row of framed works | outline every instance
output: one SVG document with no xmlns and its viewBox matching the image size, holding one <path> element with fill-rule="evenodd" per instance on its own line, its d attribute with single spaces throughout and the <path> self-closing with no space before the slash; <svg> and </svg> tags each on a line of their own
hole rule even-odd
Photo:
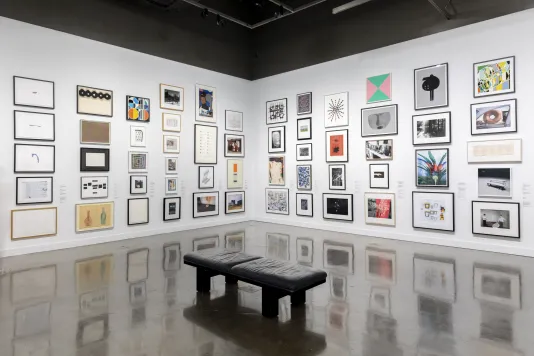
<svg viewBox="0 0 534 356">
<path fill-rule="evenodd" d="M 472 201 L 472 234 L 483 235 L 520 239 L 520 204 L 516 202 Z M 454 193 L 444 192 L 431 192 L 413 191 L 412 196 L 412 228 L 446 231 L 455 232 L 454 211 Z M 396 226 L 396 206 L 394 193 L 373 193 L 364 193 L 364 200 L 365 224 Z M 327 219 L 347 221 L 354 221 L 353 210 L 353 194 L 323 193 L 323 218 Z M 289 215 L 289 189 L 277 188 L 266 188 L 266 213 Z M 296 193 L 296 213 L 300 216 L 313 216 L 313 193 Z"/>
</svg>

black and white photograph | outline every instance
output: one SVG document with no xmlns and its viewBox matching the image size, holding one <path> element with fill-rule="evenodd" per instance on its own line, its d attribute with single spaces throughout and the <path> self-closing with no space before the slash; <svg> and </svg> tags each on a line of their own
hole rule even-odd
<svg viewBox="0 0 534 356">
<path fill-rule="evenodd" d="M 176 156 L 165 156 L 165 174 L 169 175 L 173 175 L 178 174 L 178 166 L 177 168 L 178 161 L 178 157 Z"/>
<path fill-rule="evenodd" d="M 511 168 L 500 168 L 486 167 L 484 168 L 478 168 L 478 196 L 483 197 L 512 198 L 511 172 Z"/>
<path fill-rule="evenodd" d="M 307 143 L 303 144 L 297 144 L 296 147 L 296 160 L 299 161 L 311 161 L 312 159 L 312 143 Z"/>
<path fill-rule="evenodd" d="M 297 94 L 297 115 L 302 115 L 311 114 L 312 112 L 312 92 L 308 92 L 306 93 Z"/>
<path fill-rule="evenodd" d="M 451 142 L 451 112 L 443 112 L 441 113 L 437 113 L 421 115 L 414 115 L 412 118 L 412 123 L 413 131 L 412 133 L 413 145 L 442 144 Z"/>
<path fill-rule="evenodd" d="M 323 218 L 326 219 L 353 221 L 353 194 L 345 194 L 323 193 Z"/>
<path fill-rule="evenodd" d="M 312 119 L 311 117 L 309 118 L 303 118 L 297 119 L 297 140 L 308 140 L 312 138 Z"/>
<path fill-rule="evenodd" d="M 199 189 L 205 189 L 214 188 L 214 166 L 199 166 L 198 171 L 198 185 Z"/>
<path fill-rule="evenodd" d="M 369 164 L 369 183 L 371 189 L 389 189 L 389 164 Z"/>
<path fill-rule="evenodd" d="M 313 240 L 309 238 L 302 237 L 298 237 L 296 240 L 297 262 L 302 265 L 313 266 L 313 257 L 314 253 Z"/>
<path fill-rule="evenodd" d="M 296 193 L 296 215 L 299 216 L 304 216 L 313 217 L 313 194 L 307 193 Z"/>
<path fill-rule="evenodd" d="M 283 123 L 288 121 L 287 108 L 287 98 L 279 99 L 266 102 L 266 125 L 274 124 Z"/>
<path fill-rule="evenodd" d="M 146 194 L 147 192 L 147 176 L 145 175 L 131 175 L 130 178 L 130 194 Z"/>
<path fill-rule="evenodd" d="M 361 136 L 363 137 L 387 135 L 396 135 L 398 132 L 398 104 L 382 106 L 361 109 Z"/>
<path fill-rule="evenodd" d="M 420 110 L 441 107 L 445 107 L 449 105 L 448 90 L 448 63 L 443 63 L 445 64 L 434 65 L 414 70 L 414 106 L 415 110 Z"/>
<path fill-rule="evenodd" d="M 286 137 L 285 126 L 278 126 L 274 127 L 268 127 L 268 145 L 269 143 L 268 152 L 271 153 L 281 153 L 285 152 L 285 145 Z"/>
<path fill-rule="evenodd" d="M 346 190 L 346 166 L 343 164 L 334 164 L 329 166 L 329 190 Z"/>
<path fill-rule="evenodd" d="M 515 309 L 521 309 L 521 271 L 513 268 L 475 263 L 474 268 L 474 297 L 480 301 L 498 304 Z"/>
<path fill-rule="evenodd" d="M 160 84 L 160 109 L 183 111 L 184 109 L 184 89 L 180 87 L 164 84 Z"/>
<path fill-rule="evenodd" d="M 369 140 L 365 142 L 366 156 L 367 160 L 393 160 L 393 140 L 389 139 L 387 140 Z"/>
<path fill-rule="evenodd" d="M 170 197 L 166 198 L 163 198 L 163 221 L 166 221 L 177 220 L 181 218 L 181 198 L 179 197 Z"/>
<path fill-rule="evenodd" d="M 55 109 L 55 93 L 54 82 L 45 80 L 36 79 L 14 76 L 13 78 L 14 98 L 13 105 L 47 109 Z"/>
<path fill-rule="evenodd" d="M 333 271 L 345 275 L 350 275 L 354 274 L 354 245 L 330 240 L 325 240 L 323 244 L 323 267 L 331 272 Z"/>
<path fill-rule="evenodd" d="M 481 103 L 471 104 L 471 134 L 474 135 L 493 134 L 517 132 L 517 99 Z"/>
<path fill-rule="evenodd" d="M 520 239 L 520 203 L 511 202 L 472 201 L 472 233 L 474 234 L 487 235 L 499 237 L 515 238 Z"/>
</svg>

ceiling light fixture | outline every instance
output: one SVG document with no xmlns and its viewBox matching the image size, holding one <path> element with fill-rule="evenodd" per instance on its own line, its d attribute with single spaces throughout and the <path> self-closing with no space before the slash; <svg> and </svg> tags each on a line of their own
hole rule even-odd
<svg viewBox="0 0 534 356">
<path fill-rule="evenodd" d="M 201 13 L 201 16 L 204 20 L 207 16 L 208 18 L 209 12 L 210 11 L 206 8 L 204 8 Z"/>
<path fill-rule="evenodd" d="M 353 1 L 352 1 L 343 5 L 333 8 L 332 13 L 334 15 L 350 9 L 358 6 L 367 2 L 372 1 L 370 0 L 355 0 Z"/>
<path fill-rule="evenodd" d="M 220 16 L 220 14 L 218 14 L 216 20 L 216 24 L 219 26 L 224 27 L 226 23 L 225 19 Z"/>
</svg>

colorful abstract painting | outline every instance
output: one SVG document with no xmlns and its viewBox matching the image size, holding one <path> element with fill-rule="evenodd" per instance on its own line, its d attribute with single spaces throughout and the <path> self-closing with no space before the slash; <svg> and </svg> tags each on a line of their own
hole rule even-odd
<svg viewBox="0 0 534 356">
<path fill-rule="evenodd" d="M 390 101 L 392 96 L 391 79 L 391 73 L 379 75 L 367 78 L 366 85 L 366 95 L 367 93 L 366 99 L 368 104 L 373 103 L 379 102 Z"/>
<path fill-rule="evenodd" d="M 150 120 L 150 99 L 132 96 L 127 96 L 127 120 L 149 122 Z"/>
<path fill-rule="evenodd" d="M 508 57 L 474 64 L 474 75 L 475 91 L 474 96 L 477 97 L 495 95 L 515 92 L 515 78 L 514 74 L 515 66 L 515 57 Z"/>
</svg>

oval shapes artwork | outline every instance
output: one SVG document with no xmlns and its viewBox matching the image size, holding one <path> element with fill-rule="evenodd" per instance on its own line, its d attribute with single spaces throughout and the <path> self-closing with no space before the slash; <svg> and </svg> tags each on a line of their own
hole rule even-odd
<svg viewBox="0 0 534 356">
<path fill-rule="evenodd" d="M 140 97 L 132 96 L 127 96 L 127 120 L 149 122 L 150 120 L 150 99 Z"/>
</svg>

